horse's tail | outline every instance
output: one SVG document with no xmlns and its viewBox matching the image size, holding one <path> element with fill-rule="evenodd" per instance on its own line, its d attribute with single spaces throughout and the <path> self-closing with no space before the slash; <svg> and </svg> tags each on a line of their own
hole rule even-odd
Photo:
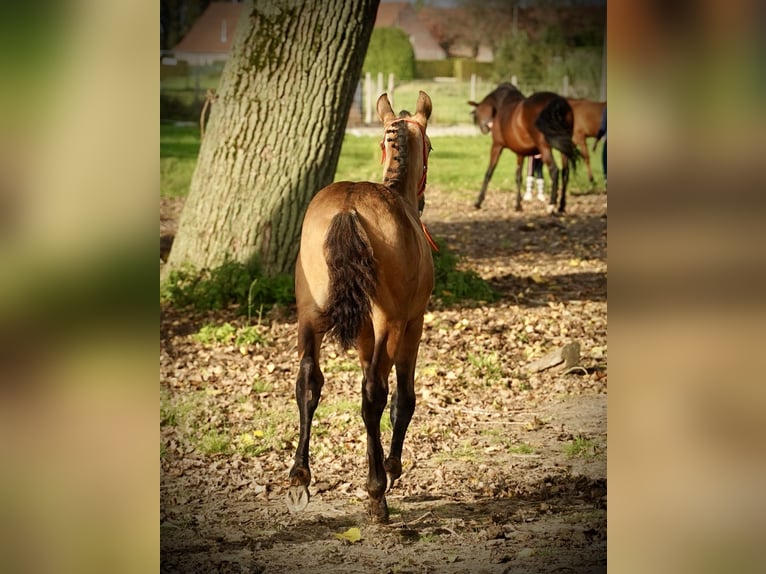
<svg viewBox="0 0 766 574">
<path fill-rule="evenodd" d="M 548 142 L 553 148 L 558 150 L 567 157 L 574 169 L 579 158 L 580 153 L 573 141 L 574 112 L 566 99 L 560 96 L 555 96 L 544 108 L 539 115 L 535 123 L 536 127 L 545 135 Z"/>
<path fill-rule="evenodd" d="M 371 244 L 365 230 L 361 225 L 356 211 L 347 211 L 338 214 L 332 219 L 324 245 L 325 254 L 330 282 L 328 299 L 323 314 L 328 334 L 336 338 L 344 349 L 350 348 L 355 342 L 365 322 L 369 320 L 371 312 L 371 298 L 375 295 L 377 272 Z"/>
</svg>

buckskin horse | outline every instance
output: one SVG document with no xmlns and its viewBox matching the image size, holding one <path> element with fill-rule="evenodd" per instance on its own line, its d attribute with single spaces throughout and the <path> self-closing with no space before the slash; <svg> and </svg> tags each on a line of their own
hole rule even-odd
<svg viewBox="0 0 766 574">
<path fill-rule="evenodd" d="M 473 108 L 474 120 L 484 134 L 492 132 L 492 144 L 489 164 L 475 207 L 480 208 L 485 196 L 487 187 L 503 149 L 508 148 L 517 155 L 516 181 L 517 189 L 515 210 L 521 211 L 521 175 L 524 157 L 540 153 L 544 162 L 548 167 L 552 182 L 552 188 L 550 201 L 551 209 L 556 209 L 559 171 L 552 153 L 553 148 L 562 153 L 562 192 L 557 212 L 565 212 L 566 192 L 569 175 L 569 161 L 575 168 L 577 151 L 572 140 L 573 134 L 574 116 L 572 108 L 565 98 L 551 92 L 537 92 L 525 98 L 514 84 L 505 83 L 500 85 L 480 102 L 468 101 Z"/>
<path fill-rule="evenodd" d="M 429 95 L 420 91 L 414 116 L 405 111 L 395 116 L 386 93 L 377 100 L 377 112 L 384 125 L 384 138 L 382 142 L 384 183 L 338 181 L 320 190 L 311 201 L 304 217 L 295 273 L 295 287 L 298 318 L 298 353 L 300 361 L 295 393 L 300 417 L 300 434 L 293 465 L 289 473 L 288 506 L 292 511 L 304 510 L 309 502 L 310 469 L 309 448 L 312 420 L 325 381 L 319 363 L 321 345 L 325 335 L 334 336 L 345 350 L 355 345 L 362 370 L 362 417 L 367 431 L 368 509 L 372 522 L 388 522 L 389 516 L 385 493 L 402 474 L 401 456 L 406 432 L 415 408 L 414 375 L 426 307 L 434 284 L 434 270 L 428 233 L 420 220 L 418 207 L 425 188 L 428 156 L 431 148 L 425 129 L 433 107 Z M 396 385 L 389 410 L 393 429 L 389 455 L 385 460 L 380 433 L 380 420 L 388 399 L 388 378 L 393 366 L 396 372 Z"/>
<path fill-rule="evenodd" d="M 572 108 L 574 113 L 574 123 L 573 140 L 586 164 L 591 185 L 595 183 L 589 159 L 588 147 L 586 141 L 586 137 L 596 137 L 600 126 L 603 111 L 606 107 L 606 101 L 600 102 L 585 99 L 567 98 L 568 102 Z"/>
</svg>

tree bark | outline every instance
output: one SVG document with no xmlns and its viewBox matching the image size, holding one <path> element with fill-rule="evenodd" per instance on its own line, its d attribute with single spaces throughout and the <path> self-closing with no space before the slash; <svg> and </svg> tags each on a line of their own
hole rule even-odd
<svg viewBox="0 0 766 574">
<path fill-rule="evenodd" d="M 213 268 L 229 260 L 248 264 L 258 261 L 265 273 L 292 272 L 298 249 L 301 221 L 312 196 L 334 178 L 348 115 L 376 16 L 379 0 L 267 0 L 244 5 L 229 59 L 222 74 L 217 100 L 213 105 L 187 199 L 165 272 L 189 264 L 198 269 Z"/>
</svg>

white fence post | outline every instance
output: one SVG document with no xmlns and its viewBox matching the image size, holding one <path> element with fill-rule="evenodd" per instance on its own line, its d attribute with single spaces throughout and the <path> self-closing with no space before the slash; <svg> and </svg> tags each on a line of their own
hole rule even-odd
<svg viewBox="0 0 766 574">
<path fill-rule="evenodd" d="M 394 101 L 394 89 L 395 85 L 394 80 L 394 74 L 389 72 L 388 77 L 388 81 L 387 92 L 391 105 L 395 110 Z"/>
<path fill-rule="evenodd" d="M 470 84 L 470 98 L 468 98 L 472 101 L 476 101 L 476 75 L 474 72 L 472 75 L 471 73 Z"/>
<path fill-rule="evenodd" d="M 371 74 L 368 71 L 365 75 L 365 116 L 364 121 L 366 125 L 372 124 L 373 90 Z"/>
</svg>

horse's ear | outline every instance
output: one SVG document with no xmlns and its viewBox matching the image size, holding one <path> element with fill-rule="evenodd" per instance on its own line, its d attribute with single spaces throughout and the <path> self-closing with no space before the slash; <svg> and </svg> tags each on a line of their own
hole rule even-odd
<svg viewBox="0 0 766 574">
<path fill-rule="evenodd" d="M 377 100 L 377 109 L 380 120 L 385 124 L 387 122 L 391 119 L 395 118 L 395 114 L 391 106 L 391 104 L 388 98 L 387 93 L 383 93 Z"/>
<path fill-rule="evenodd" d="M 427 121 L 430 117 L 432 110 L 432 102 L 430 96 L 421 90 L 417 101 L 416 108 L 415 119 L 424 126 L 426 125 Z"/>
<path fill-rule="evenodd" d="M 478 107 L 479 104 L 477 102 L 473 101 L 468 101 L 467 103 L 472 106 L 474 107 Z"/>
</svg>

